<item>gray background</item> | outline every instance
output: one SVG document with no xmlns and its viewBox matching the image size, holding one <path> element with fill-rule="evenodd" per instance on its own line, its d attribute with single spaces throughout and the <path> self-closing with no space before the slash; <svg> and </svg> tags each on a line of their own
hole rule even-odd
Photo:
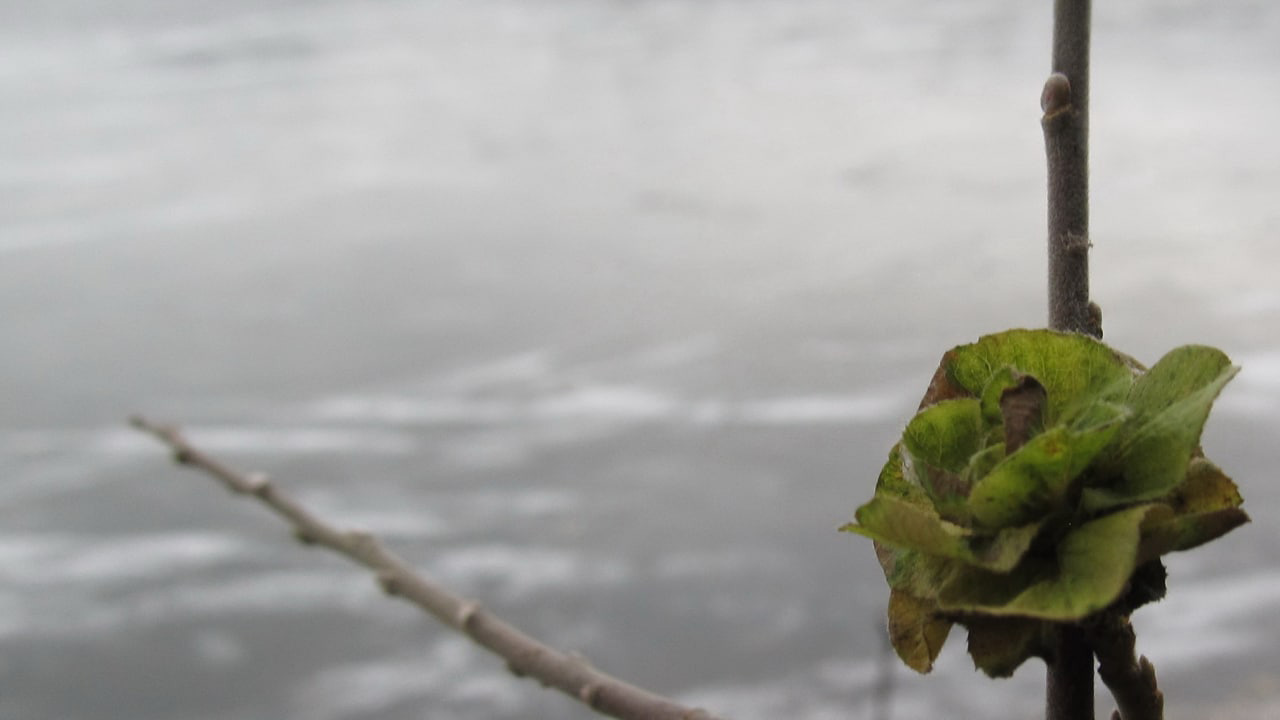
<svg viewBox="0 0 1280 720">
<path fill-rule="evenodd" d="M 0 4 L 0 710 L 4 719 L 571 718 L 587 716 L 399 604 L 382 599 L 367 576 L 336 559 L 289 544 L 280 523 L 167 462 L 160 448 L 123 426 L 133 410 L 185 423 L 195 441 L 247 468 L 266 470 L 332 519 L 378 532 L 411 561 L 539 635 L 629 679 L 741 719 L 866 717 L 886 590 L 867 541 L 834 532 L 870 494 L 875 474 L 944 350 L 989 331 L 1044 324 L 1043 154 L 1037 97 L 1048 68 L 1049 2 L 657 1 L 552 0 L 257 2 L 11 0 Z M 1280 697 L 1275 459 L 1280 353 L 1276 229 L 1280 224 L 1280 9 L 1274 3 L 1144 0 L 1096 7 L 1093 101 L 1093 282 L 1110 342 L 1148 362 L 1188 341 L 1219 345 L 1245 367 L 1216 406 L 1205 450 L 1239 480 L 1255 523 L 1171 563 L 1171 599 L 1138 613 L 1140 648 L 1156 661 L 1172 719 L 1263 717 Z M 990 682 L 973 672 L 958 631 L 930 678 L 899 668 L 895 718 L 1035 718 L 1041 711 L 1042 665 L 1030 662 L 1012 681 Z"/>
</svg>

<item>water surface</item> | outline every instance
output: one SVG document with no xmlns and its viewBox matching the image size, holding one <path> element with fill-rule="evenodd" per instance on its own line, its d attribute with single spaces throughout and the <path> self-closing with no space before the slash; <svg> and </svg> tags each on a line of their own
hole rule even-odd
<svg viewBox="0 0 1280 720">
<path fill-rule="evenodd" d="M 613 673 L 739 719 L 868 717 L 886 592 L 868 543 L 833 532 L 861 501 L 944 349 L 996 329 L 1043 324 L 1043 155 L 1037 98 L 1048 65 L 1049 3 L 772 1 L 516 2 L 67 2 L 0 5 L 0 470 L 0 715 L 19 719 L 512 718 L 588 716 L 379 593 L 370 579 L 340 561 L 290 545 L 279 523 L 181 469 L 122 422 L 134 410 L 186 424 L 194 441 L 247 468 L 264 470 L 334 521 L 375 531 L 412 562 L 537 634 Z M 1093 79 L 1093 285 L 1111 342 L 1148 362 L 1187 341 L 1219 345 L 1245 367 L 1218 403 L 1205 449 L 1239 480 L 1255 522 L 1214 546 L 1171 561 L 1171 599 L 1138 613 L 1140 649 L 1155 660 L 1173 719 L 1264 716 L 1280 696 L 1280 633 L 1269 620 L 1280 597 L 1273 462 L 1280 383 L 1278 256 L 1280 10 L 1265 2 L 1098 6 Z M 975 676 L 958 635 L 928 679 L 898 669 L 894 718 L 1038 716 L 1043 668 L 1031 662 L 1009 682 Z"/>
</svg>

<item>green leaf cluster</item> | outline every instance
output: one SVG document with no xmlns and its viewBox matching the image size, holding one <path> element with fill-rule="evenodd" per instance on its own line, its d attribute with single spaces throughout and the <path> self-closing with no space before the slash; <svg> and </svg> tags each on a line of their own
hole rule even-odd
<svg viewBox="0 0 1280 720">
<path fill-rule="evenodd" d="M 1007 676 L 1029 657 L 1043 655 L 1054 624 L 1078 621 L 1110 607 L 1128 611 L 1164 595 L 1162 554 L 1203 544 L 1248 521 L 1235 483 L 1200 453 L 1199 439 L 1214 399 L 1238 370 L 1220 350 L 1187 345 L 1169 352 L 1150 369 L 1088 336 L 1044 330 L 1010 330 L 946 352 L 917 415 L 910 421 L 880 473 L 874 497 L 856 511 L 855 521 L 840 529 L 872 538 L 890 588 L 889 625 L 891 640 L 903 662 L 920 672 L 928 672 L 955 622 L 968 629 L 970 653 L 978 667 L 992 676 Z"/>
</svg>

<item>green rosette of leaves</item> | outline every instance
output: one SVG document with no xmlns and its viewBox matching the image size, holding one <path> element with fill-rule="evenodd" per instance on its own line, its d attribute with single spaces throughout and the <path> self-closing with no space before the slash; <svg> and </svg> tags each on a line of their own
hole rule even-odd
<svg viewBox="0 0 1280 720">
<path fill-rule="evenodd" d="M 1198 442 L 1213 401 L 1238 370 L 1218 349 L 1191 345 L 1172 350 L 1148 370 L 1131 358 L 1087 336 L 1046 330 L 1010 330 L 946 352 L 926 395 L 880 473 L 873 498 L 856 511 L 855 521 L 840 529 L 872 538 L 891 591 L 888 612 L 890 638 L 902 661 L 919 672 L 929 672 L 954 623 L 967 627 L 970 653 L 977 666 L 993 677 L 1008 676 L 1028 658 L 1045 654 L 1055 624 L 1078 622 L 1107 609 L 1125 613 L 1163 596 L 1165 575 L 1160 556 L 1209 542 L 1248 521 L 1235 483 L 1202 455 Z"/>
</svg>

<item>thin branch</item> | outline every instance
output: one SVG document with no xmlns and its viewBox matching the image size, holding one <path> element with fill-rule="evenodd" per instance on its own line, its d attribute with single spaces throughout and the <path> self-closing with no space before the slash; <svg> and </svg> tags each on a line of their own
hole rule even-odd
<svg viewBox="0 0 1280 720">
<path fill-rule="evenodd" d="M 1144 656 L 1138 657 L 1135 648 L 1136 636 L 1127 617 L 1108 613 L 1097 623 L 1088 627 L 1089 640 L 1099 661 L 1099 675 L 1116 701 L 1118 708 L 1113 716 L 1114 720 L 1163 720 L 1163 694 L 1158 688 L 1153 664 Z"/>
<path fill-rule="evenodd" d="M 1049 324 L 1052 328 L 1101 336 L 1100 311 L 1091 311 L 1089 299 L 1088 252 L 1090 245 L 1088 215 L 1089 58 L 1091 10 L 1090 0 L 1055 0 L 1052 72 L 1042 94 L 1043 124 L 1048 170 Z"/>
<path fill-rule="evenodd" d="M 1046 693 L 1046 720 L 1094 720 L 1093 653 L 1080 626 L 1065 624 L 1059 626 L 1056 644 L 1052 657 L 1048 662 Z"/>
<path fill-rule="evenodd" d="M 1089 302 L 1088 252 L 1090 245 L 1088 219 L 1088 148 L 1089 62 L 1091 30 L 1091 0 L 1054 0 L 1052 73 L 1045 84 L 1041 99 L 1048 174 L 1049 325 L 1052 329 L 1085 333 L 1101 338 L 1101 311 Z M 1080 627 L 1064 623 L 1058 630 L 1055 648 L 1047 667 L 1046 720 L 1094 720 L 1093 653 Z"/>
<path fill-rule="evenodd" d="M 507 662 L 508 669 L 518 677 L 529 677 L 558 690 L 603 715 L 628 720 L 717 720 L 705 711 L 687 707 L 599 671 L 579 657 L 550 648 L 473 602 L 457 595 L 409 567 L 406 562 L 385 548 L 377 538 L 366 532 L 340 530 L 316 516 L 278 488 L 265 475 L 240 473 L 196 448 L 174 427 L 155 424 L 137 415 L 130 420 L 133 426 L 152 435 L 173 450 L 175 462 L 206 472 L 233 493 L 256 498 L 290 524 L 297 539 L 305 544 L 324 546 L 373 571 L 383 591 L 419 606 L 444 624 L 464 634 Z"/>
</svg>

